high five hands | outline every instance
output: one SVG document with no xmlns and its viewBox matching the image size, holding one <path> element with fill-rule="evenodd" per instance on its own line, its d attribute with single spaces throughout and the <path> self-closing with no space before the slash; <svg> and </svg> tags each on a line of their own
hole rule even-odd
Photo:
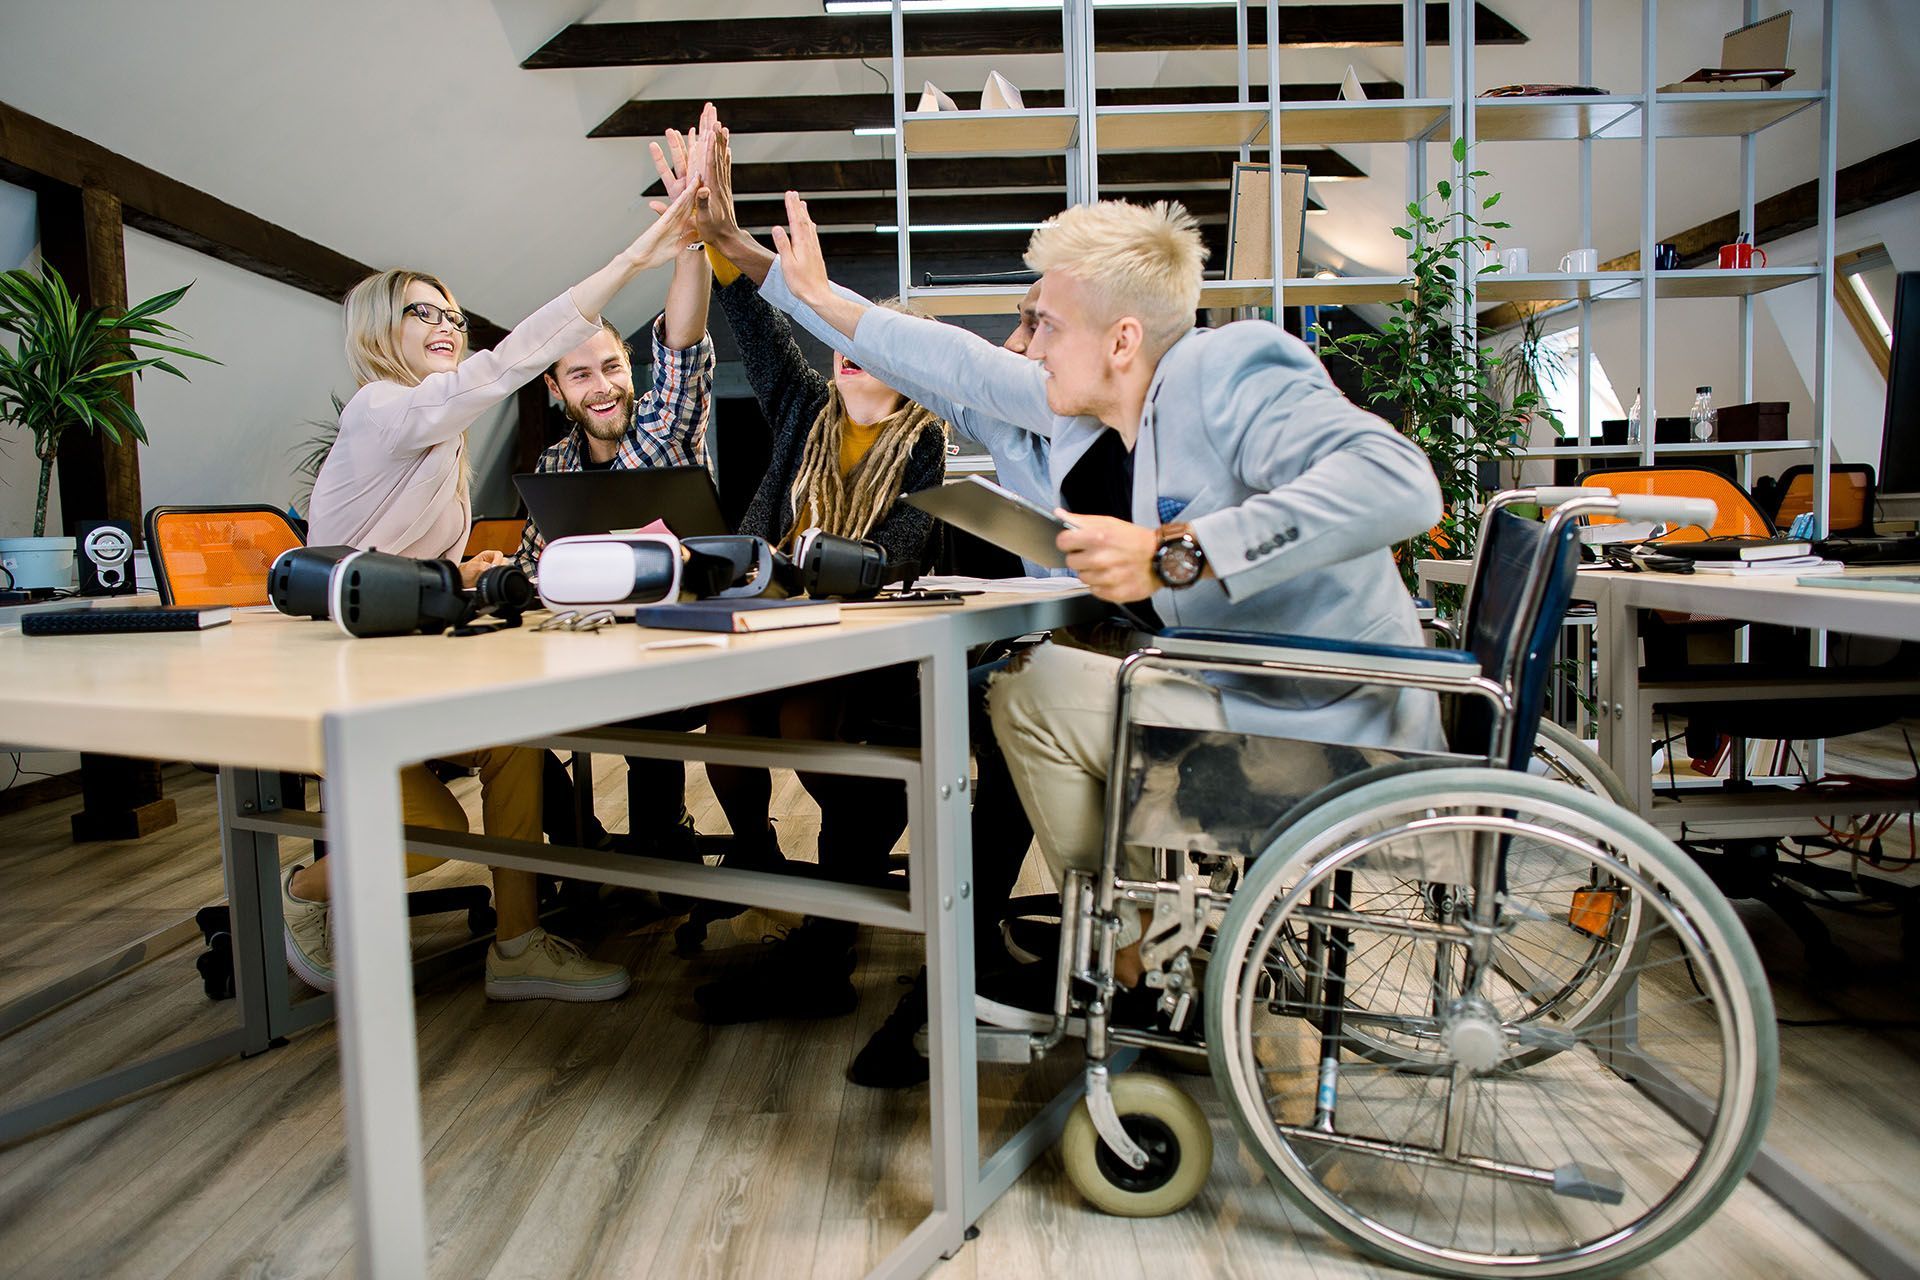
<svg viewBox="0 0 1920 1280">
<path fill-rule="evenodd" d="M 739 230 L 734 213 L 731 184 L 729 132 L 720 124 L 714 104 L 707 102 L 697 124 L 684 138 L 677 130 L 667 130 L 665 151 L 659 143 L 650 143 L 651 156 L 669 202 L 690 185 L 695 189 L 695 219 L 700 236 L 711 243 L 724 244 Z M 669 205 L 658 200 L 650 202 L 656 211 L 664 212 Z"/>
</svg>

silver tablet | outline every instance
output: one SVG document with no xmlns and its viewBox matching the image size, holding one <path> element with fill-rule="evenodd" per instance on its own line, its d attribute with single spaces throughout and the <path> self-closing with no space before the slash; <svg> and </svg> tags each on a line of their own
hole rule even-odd
<svg viewBox="0 0 1920 1280">
<path fill-rule="evenodd" d="M 982 476 L 970 476 L 958 481 L 904 496 L 902 500 L 965 531 L 1015 553 L 1032 562 L 1051 567 L 1064 567 L 1067 559 L 1054 542 L 1060 532 L 1072 526 L 1046 510 Z"/>
</svg>

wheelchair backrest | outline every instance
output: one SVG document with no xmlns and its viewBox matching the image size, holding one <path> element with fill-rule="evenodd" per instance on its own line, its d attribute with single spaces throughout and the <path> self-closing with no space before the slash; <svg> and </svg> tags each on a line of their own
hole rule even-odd
<svg viewBox="0 0 1920 1280">
<path fill-rule="evenodd" d="M 1513 700 L 1508 764 L 1515 769 L 1526 769 L 1552 670 L 1559 631 L 1570 599 L 1579 560 L 1577 526 L 1570 522 L 1552 531 L 1548 525 L 1498 508 L 1490 513 L 1477 550 L 1465 629 L 1465 645 L 1479 661 L 1483 674 L 1507 688 Z M 1493 709 L 1480 698 L 1464 698 L 1451 732 L 1454 751 L 1485 756 L 1493 751 L 1498 723 Z"/>
</svg>

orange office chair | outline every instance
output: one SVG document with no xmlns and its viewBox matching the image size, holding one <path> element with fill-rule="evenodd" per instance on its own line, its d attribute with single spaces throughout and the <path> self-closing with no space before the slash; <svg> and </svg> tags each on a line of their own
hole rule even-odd
<svg viewBox="0 0 1920 1280">
<path fill-rule="evenodd" d="M 1831 536 L 1871 534 L 1877 490 L 1874 468 L 1868 464 L 1833 464 L 1829 469 L 1828 529 Z M 1797 516 L 1813 511 L 1814 493 L 1813 467 L 1797 463 L 1783 472 L 1776 483 L 1772 522 L 1779 528 L 1788 528 Z"/>
<path fill-rule="evenodd" d="M 267 506 L 238 505 L 234 506 L 163 506 L 150 509 L 145 516 L 145 537 L 158 591 L 164 604 L 195 606 L 255 606 L 269 603 L 267 588 L 270 566 L 284 551 L 304 545 L 304 532 L 283 512 Z"/>
<path fill-rule="evenodd" d="M 462 559 L 468 559 L 484 550 L 494 550 L 511 559 L 519 550 L 528 520 L 524 517 L 492 517 L 482 516 L 473 519 L 468 540 L 462 554 Z"/>
<path fill-rule="evenodd" d="M 284 551 L 304 545 L 304 530 L 282 511 L 262 505 L 154 507 L 148 511 L 143 524 L 157 589 L 165 605 L 246 607 L 269 604 L 268 582 L 271 565 Z M 458 886 L 409 891 L 407 898 L 409 916 L 466 912 L 470 932 L 477 937 L 492 931 L 494 923 L 490 892 L 483 886 Z M 218 948 L 201 957 L 200 968 L 209 996 L 232 995 L 231 953 L 221 960 Z M 211 948 L 220 934 L 230 934 L 230 919 L 223 907 L 204 908 L 196 916 Z M 282 793 L 295 808 L 305 805 L 305 778 L 298 774 L 282 774 Z M 314 858 L 327 857 L 325 842 L 314 841 Z"/>
<path fill-rule="evenodd" d="M 1587 471 L 1578 477 L 1578 485 L 1609 490 L 1617 494 L 1659 495 L 1711 499 L 1719 508 L 1713 527 L 1705 531 L 1693 525 L 1670 531 L 1664 538 L 1674 541 L 1700 541 L 1709 538 L 1774 536 L 1774 526 L 1744 488 L 1715 472 L 1695 468 L 1671 466 L 1648 466 Z M 1614 517 L 1592 516 L 1589 520 L 1596 525 L 1617 522 Z"/>
</svg>

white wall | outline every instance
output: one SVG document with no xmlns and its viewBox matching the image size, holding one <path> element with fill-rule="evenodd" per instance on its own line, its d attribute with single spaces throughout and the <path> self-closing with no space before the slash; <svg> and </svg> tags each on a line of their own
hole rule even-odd
<svg viewBox="0 0 1920 1280">
<path fill-rule="evenodd" d="M 349 397 L 354 387 L 345 365 L 338 305 L 129 227 L 125 233 L 129 298 L 137 300 L 192 282 L 185 299 L 166 317 L 185 332 L 181 345 L 210 355 L 222 363 L 179 362 L 188 382 L 151 372 L 136 384 L 134 399 L 151 440 L 141 453 L 142 498 L 145 506 L 260 501 L 285 507 L 297 491 L 293 468 L 311 431 L 305 420 L 331 415 L 330 392 Z M 481 421 L 470 438 L 477 473 L 476 510 L 505 510 L 513 505 L 502 462 L 513 447 L 514 408 L 510 401 Z M 0 436 L 0 537 L 29 533 L 38 472 L 29 438 L 11 429 Z M 0 270 L 36 260 L 38 237 L 33 193 L 0 182 Z M 48 532 L 60 529 L 56 480 Z"/>
</svg>

